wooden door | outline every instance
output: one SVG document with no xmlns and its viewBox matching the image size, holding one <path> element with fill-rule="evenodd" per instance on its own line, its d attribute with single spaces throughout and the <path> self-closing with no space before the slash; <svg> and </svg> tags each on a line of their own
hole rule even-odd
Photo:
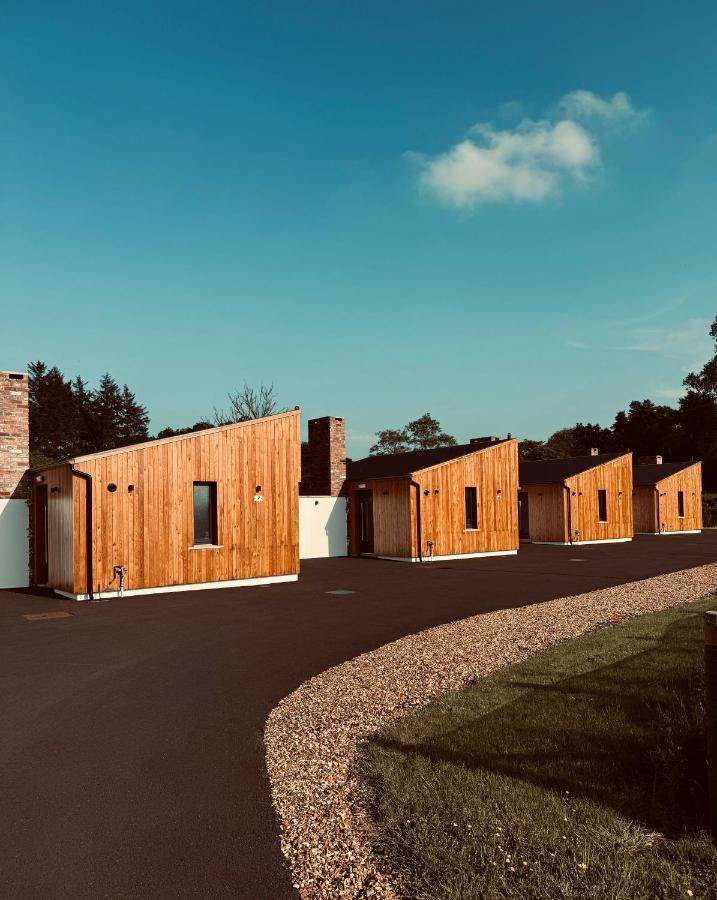
<svg viewBox="0 0 717 900">
<path fill-rule="evenodd" d="M 48 562 L 48 493 L 47 484 L 35 485 L 33 525 L 34 567 L 34 580 L 36 585 L 46 585 L 49 577 Z"/>
<path fill-rule="evenodd" d="M 529 495 L 527 491 L 519 491 L 518 496 L 519 524 L 519 537 L 522 539 L 528 539 L 530 536 L 529 521 Z"/>
<path fill-rule="evenodd" d="M 374 534 L 373 511 L 373 493 L 369 490 L 358 491 L 359 544 L 359 554 L 370 554 L 374 552 Z"/>
</svg>

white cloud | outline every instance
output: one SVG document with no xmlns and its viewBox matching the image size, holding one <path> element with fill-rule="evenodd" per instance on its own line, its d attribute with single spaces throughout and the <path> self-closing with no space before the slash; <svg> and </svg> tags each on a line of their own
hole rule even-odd
<svg viewBox="0 0 717 900">
<path fill-rule="evenodd" d="M 638 110 L 634 108 L 628 95 L 624 92 L 617 92 L 608 100 L 602 98 L 598 95 L 588 90 L 577 90 L 565 95 L 560 102 L 560 106 L 569 118 L 601 120 L 612 123 L 636 125 L 645 123 L 649 115 L 649 110 Z"/>
<path fill-rule="evenodd" d="M 567 178 L 585 180 L 600 161 L 599 151 L 593 137 L 580 125 L 568 119 L 552 123 L 547 120 L 533 121 L 525 119 L 514 130 L 496 130 L 489 124 L 477 124 L 470 131 L 470 136 L 446 152 L 432 159 L 417 157 L 422 167 L 420 178 L 420 188 L 445 203 L 460 208 L 470 208 L 481 202 L 540 202 L 559 193 L 562 182 Z"/>
<path fill-rule="evenodd" d="M 581 341 L 571 340 L 565 340 L 565 346 L 577 349 L 591 349 L 591 345 L 587 343 Z"/>
<path fill-rule="evenodd" d="M 685 392 L 684 387 L 680 387 L 676 388 L 660 388 L 653 391 L 654 395 L 660 398 L 671 400 L 677 400 L 681 398 Z"/>
</svg>

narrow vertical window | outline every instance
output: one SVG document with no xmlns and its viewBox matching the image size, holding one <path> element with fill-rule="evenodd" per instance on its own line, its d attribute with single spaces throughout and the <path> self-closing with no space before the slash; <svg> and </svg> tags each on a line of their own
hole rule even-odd
<svg viewBox="0 0 717 900">
<path fill-rule="evenodd" d="M 680 490 L 677 494 L 678 517 L 683 518 L 685 515 L 684 496 L 684 492 Z"/>
<path fill-rule="evenodd" d="M 217 535 L 216 482 L 194 482 L 193 487 L 194 541 L 194 545 L 212 545 L 218 543 Z"/>
<path fill-rule="evenodd" d="M 607 504 L 607 491 L 601 488 L 598 492 L 598 521 L 605 523 L 608 521 Z"/>
<path fill-rule="evenodd" d="M 465 528 L 468 530 L 478 528 L 477 487 L 465 487 Z"/>
</svg>

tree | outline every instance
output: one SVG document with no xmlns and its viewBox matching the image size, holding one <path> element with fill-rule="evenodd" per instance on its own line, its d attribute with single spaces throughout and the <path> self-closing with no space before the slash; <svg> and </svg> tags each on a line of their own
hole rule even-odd
<svg viewBox="0 0 717 900">
<path fill-rule="evenodd" d="M 168 427 L 159 431 L 156 436 L 158 439 L 182 435 L 214 427 L 212 423 L 207 421 L 199 421 L 190 427 L 175 429 Z"/>
<path fill-rule="evenodd" d="M 288 411 L 285 408 L 279 408 L 273 384 L 268 385 L 261 384 L 258 389 L 252 388 L 245 383 L 240 391 L 228 394 L 230 405 L 229 411 L 214 409 L 214 420 L 216 425 L 226 425 L 264 417 Z"/>
<path fill-rule="evenodd" d="M 418 449 L 430 449 L 443 446 L 452 446 L 456 444 L 455 438 L 442 431 L 438 421 L 427 413 L 402 428 L 382 430 L 376 433 L 378 440 L 370 449 L 370 455 L 377 455 L 397 453 Z"/>
<path fill-rule="evenodd" d="M 413 449 L 431 449 L 444 446 L 454 446 L 457 442 L 453 436 L 441 431 L 440 423 L 427 413 L 417 419 L 408 423 L 407 430 L 409 443 Z"/>
<path fill-rule="evenodd" d="M 149 418 L 146 408 L 137 402 L 134 394 L 125 383 L 122 388 L 119 420 L 117 424 L 117 437 L 119 441 L 118 446 L 124 446 L 148 440 L 149 436 L 148 431 Z"/>
<path fill-rule="evenodd" d="M 717 317 L 715 317 L 709 332 L 715 343 L 715 355 L 709 360 L 705 364 L 699 373 L 689 373 L 683 381 L 683 385 L 690 391 L 705 395 L 710 395 L 713 399 L 717 400 Z"/>
<path fill-rule="evenodd" d="M 519 455 L 520 459 L 529 460 L 538 460 L 550 458 L 550 451 L 545 441 L 527 439 L 519 441 Z"/>
<path fill-rule="evenodd" d="M 406 429 L 387 429 L 376 433 L 378 440 L 370 449 L 370 455 L 381 455 L 405 452 L 410 449 L 409 437 Z"/>
<path fill-rule="evenodd" d="M 680 453 L 682 442 L 679 412 L 670 406 L 655 404 L 652 400 L 647 399 L 642 401 L 631 401 L 627 411 L 620 411 L 616 415 L 612 430 L 615 448 L 619 450 L 631 450 L 637 456 L 642 455 L 663 454 L 670 458 Z"/>
<path fill-rule="evenodd" d="M 78 413 L 76 402 L 70 382 L 65 379 L 57 367 L 49 368 L 39 360 L 28 365 L 29 384 L 30 449 L 34 461 L 40 458 L 46 461 L 56 461 L 68 458 L 74 455 L 77 443 Z"/>
</svg>

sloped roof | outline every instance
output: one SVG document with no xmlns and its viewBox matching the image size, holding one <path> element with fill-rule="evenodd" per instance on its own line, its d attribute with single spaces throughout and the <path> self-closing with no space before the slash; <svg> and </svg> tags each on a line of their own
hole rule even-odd
<svg viewBox="0 0 717 900">
<path fill-rule="evenodd" d="M 441 447 L 428 450 L 419 450 L 400 453 L 371 456 L 347 463 L 347 480 L 358 480 L 407 476 L 414 472 L 504 443 L 505 440 Z"/>
<path fill-rule="evenodd" d="M 520 460 L 519 465 L 519 483 L 523 485 L 559 482 L 624 456 L 624 452 L 589 456 L 572 457 L 559 459 L 531 460 Z"/>
<path fill-rule="evenodd" d="M 646 486 L 653 485 L 664 479 L 696 464 L 695 460 L 686 462 L 668 462 L 660 464 L 641 464 L 633 466 L 633 484 L 636 486 Z"/>
</svg>

